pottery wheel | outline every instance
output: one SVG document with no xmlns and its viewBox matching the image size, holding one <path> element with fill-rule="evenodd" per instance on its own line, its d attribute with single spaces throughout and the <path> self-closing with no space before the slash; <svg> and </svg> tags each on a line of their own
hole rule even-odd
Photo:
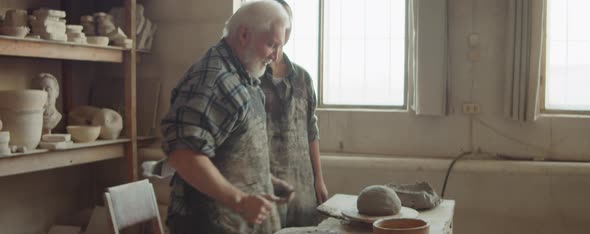
<svg viewBox="0 0 590 234">
<path fill-rule="evenodd" d="M 372 216 L 361 214 L 360 214 L 356 208 L 352 208 L 344 209 L 342 211 L 342 215 L 347 219 L 353 221 L 363 222 L 372 224 L 374 221 L 385 218 L 414 218 L 418 216 L 418 211 L 408 207 L 402 207 L 399 213 L 395 215 L 381 216 Z"/>
</svg>

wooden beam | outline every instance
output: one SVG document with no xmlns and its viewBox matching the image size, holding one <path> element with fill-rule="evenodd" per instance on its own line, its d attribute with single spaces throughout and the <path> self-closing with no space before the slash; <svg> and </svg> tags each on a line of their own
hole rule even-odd
<svg viewBox="0 0 590 234">
<path fill-rule="evenodd" d="M 137 72 L 136 68 L 137 64 L 136 41 L 136 0 L 125 0 L 125 32 L 133 42 L 132 50 L 124 52 L 124 56 L 125 92 L 125 125 L 127 136 L 132 140 L 127 144 L 126 151 L 126 155 L 128 171 L 128 176 L 130 181 L 136 181 L 138 177 L 137 140 L 137 127 L 136 122 L 137 118 L 136 109 L 136 78 Z"/>
</svg>

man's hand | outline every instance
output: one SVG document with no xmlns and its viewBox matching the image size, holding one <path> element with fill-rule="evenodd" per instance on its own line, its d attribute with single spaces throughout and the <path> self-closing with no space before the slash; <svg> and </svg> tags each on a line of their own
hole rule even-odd
<svg viewBox="0 0 590 234">
<path fill-rule="evenodd" d="M 274 207 L 273 202 L 278 199 L 271 195 L 264 195 L 244 194 L 237 202 L 233 208 L 234 210 L 248 222 L 254 224 L 259 224 L 266 220 Z"/>
<path fill-rule="evenodd" d="M 274 195 L 278 197 L 279 200 L 276 202 L 280 204 L 285 203 L 292 201 L 295 196 L 294 187 L 286 182 L 287 181 L 278 178 L 272 175 L 271 180 L 273 185 L 274 191 Z"/>
<path fill-rule="evenodd" d="M 315 185 L 316 197 L 318 204 L 319 205 L 325 202 L 328 198 L 328 192 L 323 180 L 319 180 L 315 182 Z"/>
</svg>

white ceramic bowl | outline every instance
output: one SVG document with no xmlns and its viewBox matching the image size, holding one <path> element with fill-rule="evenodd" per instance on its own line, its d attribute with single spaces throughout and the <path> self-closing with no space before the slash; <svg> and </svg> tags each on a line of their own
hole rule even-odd
<svg viewBox="0 0 590 234">
<path fill-rule="evenodd" d="M 79 143 L 86 142 L 90 142 L 95 141 L 98 137 L 100 133 L 101 127 L 99 126 L 90 126 L 74 125 L 70 125 L 72 126 L 67 126 L 67 132 L 72 135 L 71 136 L 74 141 Z"/>
<path fill-rule="evenodd" d="M 89 44 L 101 46 L 107 46 L 109 43 L 109 38 L 104 36 L 88 36 L 87 39 L 87 43 Z"/>
</svg>

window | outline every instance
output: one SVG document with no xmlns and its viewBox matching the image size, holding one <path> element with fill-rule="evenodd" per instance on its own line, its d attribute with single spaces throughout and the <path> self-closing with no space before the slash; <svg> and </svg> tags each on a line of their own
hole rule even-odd
<svg viewBox="0 0 590 234">
<path fill-rule="evenodd" d="M 335 0 L 324 0 L 323 58 L 322 89 L 322 104 L 329 105 L 378 106 L 404 106 L 405 100 L 405 0 L 363 0 L 359 1 Z"/>
<path fill-rule="evenodd" d="M 311 74 L 321 107 L 380 107 L 387 108 L 402 107 L 406 105 L 406 0 L 329 0 L 305 1 L 287 0 L 293 10 L 293 29 L 290 40 L 285 46 L 284 50 L 291 60 L 303 67 Z"/>
<path fill-rule="evenodd" d="M 590 45 L 590 30 L 588 30 L 588 22 L 590 22 L 590 16 L 588 12 L 590 9 L 590 1 L 584 0 L 548 0 L 547 5 L 547 39 L 546 44 L 547 48 L 545 62 L 546 66 L 545 101 L 545 109 L 551 111 L 551 110 L 568 111 L 590 111 L 590 92 L 587 90 L 590 85 Z"/>
</svg>

